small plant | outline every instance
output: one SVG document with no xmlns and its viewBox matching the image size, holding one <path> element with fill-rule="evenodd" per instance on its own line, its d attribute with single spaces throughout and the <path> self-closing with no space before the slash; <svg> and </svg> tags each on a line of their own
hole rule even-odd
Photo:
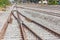
<svg viewBox="0 0 60 40">
<path fill-rule="evenodd" d="M 0 7 L 5 7 L 5 6 L 10 4 L 9 0 L 0 0 Z"/>
<path fill-rule="evenodd" d="M 58 4 L 57 0 L 48 0 L 48 4 L 51 5 L 57 5 Z"/>
</svg>

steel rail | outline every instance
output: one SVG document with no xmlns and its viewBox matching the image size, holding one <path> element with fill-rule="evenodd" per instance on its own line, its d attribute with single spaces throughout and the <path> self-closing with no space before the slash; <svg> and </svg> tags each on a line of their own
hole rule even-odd
<svg viewBox="0 0 60 40">
<path fill-rule="evenodd" d="M 40 25 L 38 26 L 44 29 L 49 32 L 55 36 L 58 36 L 56 37 L 60 38 L 60 34 L 48 28 L 41 24 L 40 24 L 33 20 L 27 17 L 22 14 L 17 10 L 15 10 L 17 13 L 17 17 L 12 13 L 15 11 L 11 11 L 11 13 L 9 17 L 8 18 L 7 22 L 5 23 L 0 36 L 0 40 L 2 40 L 4 36 L 8 26 L 8 24 L 12 22 L 11 20 L 11 16 L 13 16 L 17 21 L 20 29 L 21 37 L 22 35 L 22 40 L 26 40 L 25 39 L 23 31 L 23 28 L 21 27 L 24 27 L 30 31 L 37 39 L 38 37 L 38 40 L 44 40 L 40 37 L 32 30 L 26 25 L 23 23 L 19 16 L 21 15 L 22 16 L 27 19 L 28 19 L 32 22 L 37 25 Z M 21 21 L 21 22 L 20 23 L 20 21 Z M 1 38 L 1 36 L 2 36 L 2 37 Z"/>
<path fill-rule="evenodd" d="M 23 33 L 22 27 L 22 23 L 20 23 L 19 17 L 17 18 L 13 13 L 12 11 L 13 18 L 14 17 L 17 21 L 19 26 L 22 39 L 23 40 L 25 40 Z"/>
<path fill-rule="evenodd" d="M 40 24 L 33 20 L 25 16 L 18 11 L 16 12 L 19 13 L 19 14 L 27 19 L 28 19 L 32 20 L 30 21 L 38 25 L 40 26 L 38 27 L 41 27 L 49 32 L 55 36 L 58 36 L 56 37 L 60 38 L 60 34 L 48 28 L 41 24 Z"/>
<path fill-rule="evenodd" d="M 22 22 L 20 18 L 18 12 L 17 15 L 19 21 L 18 25 L 19 24 L 21 35 L 23 39 L 21 40 L 25 40 L 23 31 L 22 26 Z M 21 21 L 21 22 L 20 23 L 20 21 Z"/>
<path fill-rule="evenodd" d="M 5 34 L 8 27 L 8 25 L 12 23 L 12 17 L 11 19 L 12 14 L 11 11 L 13 10 L 10 10 L 10 13 L 7 19 L 6 18 L 6 22 L 4 24 L 2 30 L 1 28 L 0 36 L 0 40 L 4 39 Z M 14 4 L 13 6 L 10 8 L 14 8 Z"/>
<path fill-rule="evenodd" d="M 34 32 L 23 23 L 21 24 L 26 28 L 32 33 L 33 33 L 34 37 L 35 35 L 37 39 L 38 37 L 38 40 L 44 40 L 40 37 Z"/>
<path fill-rule="evenodd" d="M 13 13 L 12 14 L 17 21 L 19 25 L 21 24 L 22 26 L 20 28 L 22 31 L 22 27 L 24 27 L 28 29 L 32 34 L 33 32 L 34 37 L 35 36 L 40 40 L 42 40 L 38 35 L 29 28 L 22 22 L 22 24 L 20 22 L 20 20 L 16 17 L 15 16 Z M 23 37 L 24 40 L 24 35 L 22 35 Z M 23 33 L 22 32 L 22 34 L 23 34 Z"/>
<path fill-rule="evenodd" d="M 4 39 L 4 36 L 8 27 L 9 23 L 12 23 L 12 20 L 11 15 L 12 17 L 11 13 L 8 17 L 7 21 L 5 22 L 0 34 L 0 40 Z"/>
<path fill-rule="evenodd" d="M 28 10 L 36 11 L 41 13 L 45 12 L 45 14 L 52 15 L 53 16 L 60 17 L 60 14 L 59 13 L 49 12 L 41 10 L 29 9 L 30 8 L 18 7 L 17 8 L 27 9 Z M 55 14 L 52 14 L 53 13 Z M 58 15 L 57 16 L 57 14 L 58 14 Z"/>
</svg>

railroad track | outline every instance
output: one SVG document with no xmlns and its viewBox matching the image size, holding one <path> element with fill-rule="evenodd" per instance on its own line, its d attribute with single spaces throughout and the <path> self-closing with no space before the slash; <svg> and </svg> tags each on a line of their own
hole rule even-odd
<svg viewBox="0 0 60 40">
<path fill-rule="evenodd" d="M 17 9 L 18 8 L 29 10 L 35 11 L 45 14 L 51 15 L 55 16 L 60 17 L 60 13 L 59 15 L 60 12 L 58 10 L 54 10 L 46 9 L 48 10 L 44 9 L 40 9 L 36 8 L 36 9 L 28 7 L 18 7 L 17 5 Z"/>
<path fill-rule="evenodd" d="M 59 37 L 60 37 L 59 34 L 47 28 L 43 27 L 41 24 L 40 26 L 42 26 L 44 29 L 50 32 L 47 34 L 51 33 L 58 37 L 59 40 Z M 28 22 L 25 22 L 25 24 L 24 23 L 22 23 L 27 28 L 31 30 L 31 29 L 33 30 L 32 28 L 28 28 L 30 25 L 34 27 L 33 25 L 34 25 L 34 24 L 31 25 L 30 23 L 29 24 L 26 24 L 27 23 L 32 20 L 31 19 L 28 19 Z M 34 32 L 36 30 L 32 31 L 34 33 L 38 36 L 38 38 L 42 38 L 40 36 L 38 36 L 38 34 L 36 32 Z M 32 21 L 32 22 L 35 23 L 35 27 L 37 23 Z M 41 40 L 43 39 L 43 40 L 46 40 L 46 39 L 43 38 Z M 22 15 L 23 17 L 28 18 Z M 24 19 L 22 21 L 26 21 Z M 56 38 L 50 39 L 52 40 Z M 16 12 L 19 13 L 21 15 L 19 12 Z M 51 34 L 49 36 L 52 35 Z M 20 16 L 21 17 L 21 16 Z M 17 18 L 16 19 L 17 19 Z M 30 25 L 29 24 L 30 24 Z M 39 25 L 39 24 L 38 25 Z M 37 29 L 36 29 L 37 30 Z M 39 31 L 39 30 L 38 30 Z M 22 33 L 23 34 L 23 33 Z M 47 40 L 48 40 L 48 39 Z M 57 39 L 56 39 L 57 40 Z"/>
<path fill-rule="evenodd" d="M 23 15 L 20 13 L 20 15 L 21 15 L 29 20 L 28 22 L 31 21 L 36 24 L 40 26 L 47 31 L 53 34 L 54 35 L 59 37 L 60 39 L 60 34 L 59 34 L 48 28 L 47 28 L 40 24 L 34 21 L 33 21 L 27 17 Z M 27 22 L 24 23 L 26 24 Z M 19 13 L 19 12 L 18 11 L 18 13 Z M 29 24 L 27 24 L 27 25 L 28 25 Z M 31 24 L 30 23 L 30 25 L 31 25 Z M 34 24 L 33 23 L 33 25 L 34 25 Z M 31 29 L 32 29 L 32 28 L 31 27 Z"/>
<path fill-rule="evenodd" d="M 33 20 L 38 23 L 44 25 L 48 28 L 55 31 L 56 32 L 60 33 L 59 30 L 59 26 L 60 28 L 59 24 L 60 20 L 59 22 L 60 18 L 58 17 L 45 14 L 42 14 L 38 12 L 35 12 L 33 11 L 34 12 L 30 11 L 32 12 L 28 11 L 30 12 L 26 11 L 26 13 L 24 8 L 24 10 L 20 9 L 18 9 L 19 12 L 21 12 L 21 14 L 30 19 Z M 19 10 L 20 10 L 21 11 L 19 11 Z"/>
<path fill-rule="evenodd" d="M 0 40 L 2 40 L 3 39 L 8 26 L 12 21 L 11 18 L 11 12 L 14 6 L 15 5 L 12 6 L 8 9 L 11 9 L 7 12 L 6 10 L 6 13 L 2 14 L 2 16 L 0 16 Z"/>
<path fill-rule="evenodd" d="M 29 28 L 27 27 L 22 23 L 22 20 L 19 18 L 19 15 L 18 18 L 13 14 L 14 17 L 15 17 L 16 20 L 16 19 L 19 25 L 20 28 L 20 32 L 21 32 L 22 40 L 36 40 L 37 39 L 37 40 L 43 40 Z M 19 19 L 18 19 L 19 18 Z M 19 20 L 20 19 L 20 20 Z"/>
<path fill-rule="evenodd" d="M 5 30 L 5 31 L 3 31 L 3 35 L 5 35 L 3 36 L 3 40 L 60 40 L 60 34 L 57 32 L 54 31 L 55 31 L 50 29 L 51 29 L 46 27 L 47 27 L 37 22 L 35 20 L 32 20 L 31 18 L 27 17 L 17 10 L 12 10 L 11 13 L 9 17 L 10 19 L 9 18 L 6 25 L 6 27 L 4 26 L 3 30 Z M 8 28 L 10 27 L 11 31 L 8 31 L 12 33 L 15 33 L 15 37 L 10 35 L 13 35 L 13 34 L 9 35 L 10 33 L 8 34 L 7 32 L 8 32 L 7 29 L 9 30 Z M 14 23 L 11 22 L 11 24 L 9 24 L 11 20 L 11 18 L 13 16 L 13 21 L 14 21 Z M 8 39 L 9 36 L 11 36 L 11 38 L 10 39 Z M 9 27 L 8 27 L 8 24 L 10 25 Z M 11 24 L 14 26 L 11 26 Z M 7 34 L 9 35 L 8 37 Z M 12 30 L 11 28 L 13 28 Z M 0 40 L 2 40 L 1 38 Z M 16 20 L 14 21 L 14 20 Z M 17 28 L 15 29 L 15 28 Z M 13 31 L 13 30 L 15 30 Z M 5 36 L 5 38 L 4 37 Z M 15 13 L 14 12 L 15 12 Z M 15 21 L 16 21 L 16 22 Z M 16 24 L 15 24 L 16 23 Z M 17 25 L 17 26 L 16 26 Z M 12 32 L 11 32 L 12 31 Z M 15 32 L 14 32 L 15 31 Z M 6 34 L 7 33 L 7 34 Z M 7 37 L 6 36 L 7 36 Z M 12 39 L 11 39 L 12 38 Z"/>
<path fill-rule="evenodd" d="M 54 12 L 47 12 L 47 11 L 44 11 L 44 12 L 40 10 L 36 10 L 36 9 L 24 8 L 24 7 L 22 7 L 18 9 L 22 9 L 26 14 L 32 15 L 32 17 L 33 17 L 47 21 L 49 22 L 56 26 L 55 27 L 59 27 L 60 28 L 60 23 L 59 23 L 60 21 L 59 20 L 60 20 L 60 14 L 59 13 L 54 13 Z M 59 28 L 53 28 L 54 30 Z M 49 23 L 48 23 L 49 26 Z M 54 27 L 52 26 L 52 27 Z M 18 7 L 17 7 L 18 8 Z"/>
</svg>

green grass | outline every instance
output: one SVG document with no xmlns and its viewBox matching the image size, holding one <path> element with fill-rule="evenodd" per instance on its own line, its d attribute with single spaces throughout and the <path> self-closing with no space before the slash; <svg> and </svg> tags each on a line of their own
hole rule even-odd
<svg viewBox="0 0 60 40">
<path fill-rule="evenodd" d="M 0 7 L 5 7 L 5 6 L 10 4 L 9 0 L 0 0 Z"/>
<path fill-rule="evenodd" d="M 48 4 L 51 5 L 57 5 L 58 4 L 57 0 L 48 0 Z"/>
</svg>

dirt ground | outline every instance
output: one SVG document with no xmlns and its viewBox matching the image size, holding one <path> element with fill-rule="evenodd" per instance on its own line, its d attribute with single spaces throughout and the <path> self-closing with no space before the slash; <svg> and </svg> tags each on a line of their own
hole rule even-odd
<svg viewBox="0 0 60 40">
<path fill-rule="evenodd" d="M 0 7 L 0 11 L 5 11 L 5 8 Z"/>
</svg>

